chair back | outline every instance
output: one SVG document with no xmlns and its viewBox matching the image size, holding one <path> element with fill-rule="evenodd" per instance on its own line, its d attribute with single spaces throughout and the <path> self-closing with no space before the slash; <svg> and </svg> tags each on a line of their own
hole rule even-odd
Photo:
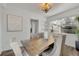
<svg viewBox="0 0 79 59">
<path fill-rule="evenodd" d="M 20 46 L 18 42 L 11 42 L 11 44 L 10 45 L 13 50 L 15 55 L 18 56 L 22 56 L 22 54 Z"/>
</svg>

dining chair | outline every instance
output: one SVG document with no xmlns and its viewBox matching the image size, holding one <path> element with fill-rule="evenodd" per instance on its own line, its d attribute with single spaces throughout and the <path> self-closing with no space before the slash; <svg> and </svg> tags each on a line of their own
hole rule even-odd
<svg viewBox="0 0 79 59">
<path fill-rule="evenodd" d="M 23 49 L 25 48 L 21 49 L 20 46 L 21 45 L 17 42 L 11 42 L 10 45 L 13 50 L 13 51 L 16 57 L 17 56 L 28 56 L 28 53 Z"/>
</svg>

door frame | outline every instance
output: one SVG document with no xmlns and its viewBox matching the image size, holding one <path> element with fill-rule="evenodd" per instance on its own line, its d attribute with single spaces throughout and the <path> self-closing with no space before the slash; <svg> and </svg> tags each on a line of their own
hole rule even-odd
<svg viewBox="0 0 79 59">
<path fill-rule="evenodd" d="M 33 20 L 35 22 L 37 22 L 37 28 L 38 26 L 37 31 L 38 34 L 39 30 L 39 20 L 35 19 L 31 19 L 30 22 L 30 26 L 31 24 L 30 29 L 30 36 L 32 32 L 32 24 Z"/>
</svg>

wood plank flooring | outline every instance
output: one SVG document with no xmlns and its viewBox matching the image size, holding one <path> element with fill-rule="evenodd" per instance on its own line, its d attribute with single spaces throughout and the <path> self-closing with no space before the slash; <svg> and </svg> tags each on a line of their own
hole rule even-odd
<svg viewBox="0 0 79 59">
<path fill-rule="evenodd" d="M 65 45 L 63 47 L 62 53 L 61 51 L 62 55 L 60 56 L 79 56 L 78 52 L 75 50 L 75 48 Z M 7 50 L 9 51 L 3 51 L 1 55 L 0 56 L 15 56 L 14 52 L 11 50 Z"/>
</svg>

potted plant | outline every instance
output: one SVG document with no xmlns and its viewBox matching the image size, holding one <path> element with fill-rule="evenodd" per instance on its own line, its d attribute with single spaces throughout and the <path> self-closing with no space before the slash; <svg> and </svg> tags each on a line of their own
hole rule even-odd
<svg viewBox="0 0 79 59">
<path fill-rule="evenodd" d="M 75 46 L 77 51 L 79 52 L 79 29 L 78 27 L 75 31 L 76 35 L 77 33 L 78 39 L 76 42 L 75 40 Z M 79 53 L 78 52 L 78 54 L 79 54 Z"/>
<path fill-rule="evenodd" d="M 75 30 L 75 32 L 78 36 L 79 39 L 79 26 L 77 26 Z M 76 20 L 78 23 L 79 25 L 79 15 L 78 17 L 77 15 Z"/>
<path fill-rule="evenodd" d="M 75 30 L 75 34 L 77 34 L 79 40 L 79 28 L 76 28 Z"/>
<path fill-rule="evenodd" d="M 79 16 L 77 16 L 76 19 L 79 23 Z"/>
<path fill-rule="evenodd" d="M 76 33 L 78 37 L 78 41 L 75 42 L 77 52 L 78 50 L 79 52 L 79 27 L 78 25 L 75 29 L 75 35 Z M 76 18 L 76 19 L 79 25 L 79 16 L 77 17 Z M 78 54 L 79 54 L 79 53 L 78 52 Z"/>
</svg>

